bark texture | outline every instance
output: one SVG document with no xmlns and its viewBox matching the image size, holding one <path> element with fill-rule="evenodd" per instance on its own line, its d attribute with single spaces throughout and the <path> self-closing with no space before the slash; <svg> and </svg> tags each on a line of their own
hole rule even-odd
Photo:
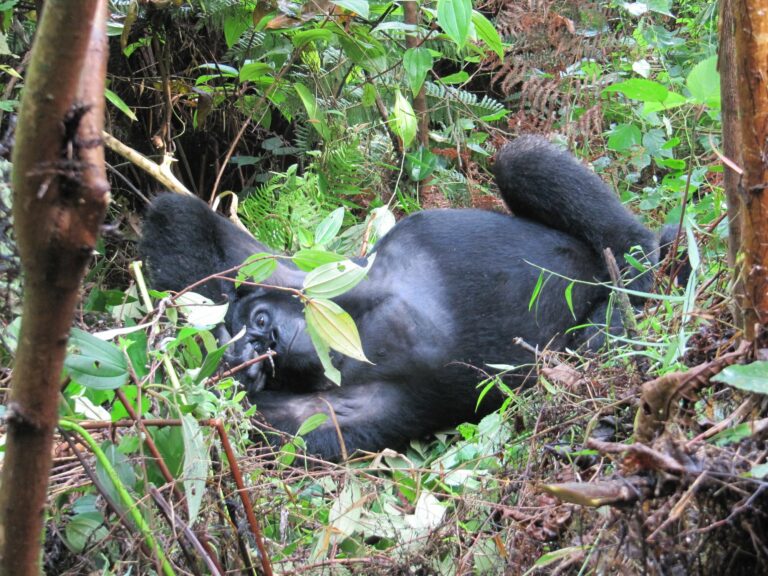
<svg viewBox="0 0 768 576">
<path fill-rule="evenodd" d="M 762 327 L 768 322 L 768 195 L 766 188 L 768 177 L 768 75 L 768 0 L 732 0 L 734 23 L 735 65 L 737 82 L 742 174 L 738 187 L 741 218 L 741 254 L 737 263 L 739 278 L 744 288 L 742 306 L 744 314 L 744 334 L 749 341 L 760 337 Z"/>
<path fill-rule="evenodd" d="M 106 0 L 47 0 L 40 25 L 26 79 L 13 158 L 14 218 L 24 277 L 23 317 L 7 412 L 8 431 L 0 497 L 0 574 L 10 576 L 40 575 L 40 549 L 54 429 L 57 423 L 62 369 L 66 345 L 84 271 L 90 259 L 109 199 L 108 184 L 105 177 L 101 134 L 104 110 L 104 82 L 106 63 Z"/>
</svg>

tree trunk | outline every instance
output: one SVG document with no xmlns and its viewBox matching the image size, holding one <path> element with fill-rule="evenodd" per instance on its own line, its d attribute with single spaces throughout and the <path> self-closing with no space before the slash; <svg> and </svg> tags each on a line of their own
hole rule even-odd
<svg viewBox="0 0 768 576">
<path fill-rule="evenodd" d="M 40 549 L 54 429 L 57 423 L 62 369 L 71 322 L 79 296 L 80 281 L 93 251 L 109 199 L 101 138 L 104 109 L 104 83 L 106 64 L 106 0 L 47 0 L 37 35 L 24 89 L 13 160 L 14 218 L 24 277 L 24 297 L 22 323 L 7 412 L 8 431 L 0 497 L 0 575 L 33 576 L 40 574 Z"/>
<path fill-rule="evenodd" d="M 725 156 L 733 165 L 740 166 L 742 162 L 741 156 L 740 129 L 738 114 L 738 80 L 736 74 L 736 62 L 734 42 L 734 18 L 732 0 L 721 0 L 719 18 L 720 23 L 718 68 L 721 79 L 723 142 L 723 151 Z M 729 230 L 728 265 L 733 271 L 737 269 L 737 258 L 741 243 L 741 203 L 739 199 L 738 189 L 740 174 L 727 163 L 724 166 L 724 186 L 727 202 Z M 735 325 L 743 326 L 742 306 L 744 301 L 744 289 L 738 275 L 734 275 L 733 290 L 733 309 Z"/>
<path fill-rule="evenodd" d="M 743 172 L 738 184 L 738 201 L 741 217 L 741 252 L 743 256 L 738 259 L 737 267 L 738 281 L 743 284 L 744 295 L 741 304 L 744 315 L 743 325 L 745 337 L 749 340 L 761 339 L 761 327 L 768 323 L 768 194 L 765 189 L 768 176 L 768 80 L 765 73 L 768 62 L 768 0 L 732 0 L 734 22 L 735 76 L 738 80 L 739 142 Z M 725 131 L 726 139 L 731 131 Z"/>
</svg>

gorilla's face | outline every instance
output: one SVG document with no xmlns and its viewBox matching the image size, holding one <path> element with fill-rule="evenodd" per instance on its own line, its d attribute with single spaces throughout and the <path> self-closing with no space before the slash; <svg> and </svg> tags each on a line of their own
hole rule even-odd
<svg viewBox="0 0 768 576">
<path fill-rule="evenodd" d="M 235 377 L 246 386 L 249 397 L 265 388 L 278 389 L 286 387 L 286 382 L 291 382 L 291 388 L 296 388 L 295 382 L 305 379 L 307 385 L 322 371 L 319 360 L 306 330 L 306 323 L 301 302 L 296 296 L 279 290 L 258 288 L 239 293 L 230 307 L 226 322 L 227 331 L 233 336 L 243 333 L 230 347 L 225 357 L 230 369 L 254 359 L 270 351 L 275 352 L 274 356 L 239 371 Z"/>
</svg>

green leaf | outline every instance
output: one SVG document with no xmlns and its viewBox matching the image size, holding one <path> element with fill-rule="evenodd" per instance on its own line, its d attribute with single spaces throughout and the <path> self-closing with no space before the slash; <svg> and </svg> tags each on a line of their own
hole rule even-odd
<svg viewBox="0 0 768 576">
<path fill-rule="evenodd" d="M 405 53 L 403 57 L 403 64 L 411 90 L 415 97 L 421 89 L 426 78 L 427 74 L 433 65 L 433 58 L 430 50 L 424 47 L 417 47 L 415 48 L 409 48 Z"/>
<path fill-rule="evenodd" d="M 307 323 L 306 330 L 312 342 L 318 356 L 324 369 L 324 375 L 333 383 L 338 386 L 341 385 L 341 374 L 339 370 L 333 366 L 330 356 L 330 349 L 328 345 L 317 332 L 312 324 Z"/>
<path fill-rule="evenodd" d="M 395 102 L 393 110 L 393 121 L 392 129 L 402 139 L 404 148 L 407 148 L 414 139 L 417 132 L 417 119 L 410 103 L 407 99 L 403 97 L 399 90 L 396 91 Z"/>
<path fill-rule="evenodd" d="M 251 255 L 245 261 L 243 266 L 239 269 L 236 280 L 235 286 L 238 287 L 240 283 L 246 281 L 256 283 L 261 283 L 268 279 L 273 274 L 277 267 L 277 262 L 274 255 L 262 252 Z"/>
<path fill-rule="evenodd" d="M 296 436 L 303 436 L 311 432 L 319 427 L 328 420 L 328 415 L 324 413 L 316 413 L 311 416 L 304 421 L 300 426 L 297 432 L 296 431 Z"/>
<path fill-rule="evenodd" d="M 123 101 L 121 97 L 109 89 L 105 87 L 105 98 L 132 121 L 136 121 L 137 117 L 127 104 Z"/>
<path fill-rule="evenodd" d="M 94 512 L 87 512 L 75 515 L 67 524 L 64 531 L 65 541 L 68 547 L 75 553 L 80 554 L 88 547 L 93 547 L 103 540 L 109 535 L 109 531 L 105 524 L 105 520 L 101 512 L 96 511 Z"/>
<path fill-rule="evenodd" d="M 406 168 L 411 179 L 416 182 L 423 180 L 432 174 L 437 165 L 437 156 L 430 151 L 428 147 L 420 146 L 417 151 L 406 155 Z"/>
<path fill-rule="evenodd" d="M 223 322 L 229 305 L 227 302 L 218 305 L 213 303 L 211 300 L 199 294 L 193 292 L 189 292 L 182 295 L 176 299 L 176 303 L 181 306 L 181 310 L 186 317 L 189 324 L 195 327 L 204 328 L 215 326 Z"/>
<path fill-rule="evenodd" d="M 351 316 L 335 303 L 329 300 L 321 299 L 311 299 L 305 305 L 305 316 L 307 323 L 317 335 L 324 342 L 331 348 L 349 357 L 365 362 L 369 362 L 364 353 L 357 328 Z"/>
<path fill-rule="evenodd" d="M 686 104 L 690 102 L 689 99 L 675 92 L 669 92 L 666 99 L 662 102 L 645 102 L 643 106 L 642 113 L 645 115 L 655 112 L 672 109 Z"/>
<path fill-rule="evenodd" d="M 752 467 L 748 474 L 749 477 L 762 479 L 768 477 L 768 463 L 764 463 Z"/>
<path fill-rule="evenodd" d="M 309 121 L 324 140 L 330 139 L 330 131 L 325 118 L 325 114 L 319 108 L 316 100 L 314 96 L 307 87 L 300 83 L 295 83 L 294 88 L 302 101 L 309 117 Z"/>
<path fill-rule="evenodd" d="M 503 60 L 504 54 L 503 44 L 499 35 L 493 24 L 480 12 L 472 10 L 472 23 L 474 24 L 476 33 L 479 39 L 483 41 L 489 49 L 493 51 Z"/>
<path fill-rule="evenodd" d="M 540 273 L 533 291 L 529 301 L 528 310 L 531 311 L 537 299 L 543 286 L 544 280 L 544 272 L 543 269 Z"/>
<path fill-rule="evenodd" d="M 74 349 L 67 355 L 64 364 L 65 369 L 72 380 L 83 386 L 99 390 L 110 390 L 118 388 L 128 382 L 129 375 L 126 358 L 120 349 L 112 343 L 103 341 L 82 330 L 73 327 L 69 340 L 69 346 Z"/>
<path fill-rule="evenodd" d="M 217 348 L 207 354 L 199 370 L 195 379 L 195 383 L 199 383 L 211 376 L 215 373 L 230 343 L 229 342 L 225 345 Z"/>
<path fill-rule="evenodd" d="M 369 5 L 368 0 L 331 0 L 332 3 L 348 10 L 351 12 L 355 13 L 365 19 L 369 19 Z"/>
<path fill-rule="evenodd" d="M 717 56 L 712 56 L 700 62 L 690 72 L 686 80 L 686 85 L 696 103 L 703 104 L 711 108 L 719 110 L 721 106 L 720 77 L 717 68 Z"/>
<path fill-rule="evenodd" d="M 628 151 L 634 146 L 641 145 L 642 139 L 642 134 L 639 128 L 633 124 L 620 124 L 612 130 L 608 138 L 607 147 L 612 150 L 620 152 Z"/>
<path fill-rule="evenodd" d="M 438 0 L 437 15 L 438 22 L 447 35 L 457 44 L 459 48 L 463 47 L 468 36 L 472 14 L 472 4 L 471 0 Z"/>
<path fill-rule="evenodd" d="M 317 249 L 301 249 L 292 256 L 293 263 L 302 271 L 308 272 L 322 265 L 334 262 L 340 262 L 346 260 L 345 257 L 335 253 Z"/>
<path fill-rule="evenodd" d="M 313 28 L 313 29 L 297 31 L 292 37 L 292 42 L 295 47 L 300 47 L 310 42 L 314 42 L 319 40 L 326 41 L 330 41 L 334 35 L 332 31 L 326 28 Z"/>
<path fill-rule="evenodd" d="M 545 554 L 541 556 L 534 562 L 534 566 L 539 567 L 544 567 L 558 561 L 575 556 L 579 556 L 583 554 L 584 551 L 590 548 L 587 546 L 573 546 L 564 548 L 551 552 Z"/>
<path fill-rule="evenodd" d="M 749 392 L 763 394 L 768 394 L 768 361 L 756 361 L 749 364 L 730 366 L 712 378 L 714 381 L 726 384 L 732 387 Z"/>
<path fill-rule="evenodd" d="M 257 62 L 251 62 L 242 66 L 239 72 L 239 81 L 242 82 L 256 80 L 272 72 L 273 70 L 268 64 Z"/>
<path fill-rule="evenodd" d="M 303 290 L 306 295 L 313 298 L 332 298 L 347 292 L 364 279 L 375 258 L 370 258 L 366 266 L 362 267 L 349 260 L 328 263 L 320 266 L 308 273 L 303 282 Z"/>
<path fill-rule="evenodd" d="M 605 93 L 619 92 L 628 98 L 645 102 L 665 102 L 669 91 L 666 87 L 657 82 L 640 78 L 633 78 L 607 87 L 602 91 Z"/>
<path fill-rule="evenodd" d="M 567 304 L 570 311 L 575 321 L 576 317 L 573 304 L 573 298 L 572 294 L 575 282 L 570 282 L 566 288 L 564 293 Z"/>
<path fill-rule="evenodd" d="M 460 84 L 469 81 L 469 74 L 464 70 L 451 74 L 441 78 L 442 82 L 446 84 Z"/>
<path fill-rule="evenodd" d="M 230 12 L 228 16 L 225 19 L 223 25 L 225 40 L 228 48 L 232 48 L 242 34 L 242 33 L 246 31 L 252 23 L 252 20 L 249 13 L 243 10 L 239 10 L 235 12 Z"/>
<path fill-rule="evenodd" d="M 342 225 L 345 212 L 344 207 L 339 207 L 329 214 L 316 228 L 315 233 L 314 244 L 318 246 L 324 246 L 334 239 L 340 230 Z"/>
<path fill-rule="evenodd" d="M 188 508 L 188 521 L 191 528 L 199 513 L 205 490 L 209 466 L 209 460 L 208 451 L 205 444 L 203 432 L 195 418 L 191 414 L 186 414 L 181 417 L 184 446 L 183 484 Z"/>
</svg>

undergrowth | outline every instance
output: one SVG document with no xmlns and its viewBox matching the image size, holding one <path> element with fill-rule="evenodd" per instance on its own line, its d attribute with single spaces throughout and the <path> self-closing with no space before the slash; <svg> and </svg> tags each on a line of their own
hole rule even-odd
<svg viewBox="0 0 768 576">
<path fill-rule="evenodd" d="M 611 338 L 600 355 L 539 351 L 538 384 L 511 394 L 503 411 L 431 438 L 414 440 L 404 452 L 386 451 L 334 465 L 303 457 L 301 434 L 275 454 L 253 442 L 252 412 L 235 377 L 215 372 L 224 353 L 210 330 L 214 319 L 188 320 L 164 294 L 142 292 L 137 270 L 129 286 L 109 280 L 113 268 L 125 279 L 124 251 L 106 243 L 88 283 L 67 367 L 61 428 L 55 456 L 44 561 L 47 574 L 150 574 L 171 572 L 204 574 L 213 572 L 260 573 L 266 560 L 280 574 L 756 574 L 768 564 L 765 524 L 765 397 L 749 397 L 727 385 L 679 379 L 678 372 L 694 365 L 719 372 L 722 358 L 734 348 L 720 159 L 720 107 L 716 68 L 716 2 L 701 0 L 637 3 L 492 0 L 474 7 L 491 16 L 503 47 L 500 59 L 491 36 L 463 46 L 444 33 L 430 40 L 430 66 L 408 73 L 402 68 L 405 27 L 398 6 L 371 1 L 369 19 L 321 17 L 306 6 L 282 6 L 294 28 L 270 28 L 254 2 L 190 1 L 168 13 L 152 13 L 126 34 L 122 59 L 112 63 L 112 87 L 120 98 L 112 119 L 125 138 L 166 123 L 164 91 L 127 73 L 138 57 L 150 59 L 152 42 L 174 75 L 163 79 L 175 102 L 171 133 L 151 134 L 177 153 L 189 184 L 207 196 L 222 157 L 229 162 L 222 188 L 240 190 L 239 216 L 261 242 L 289 252 L 312 246 L 316 227 L 340 206 L 346 208 L 344 231 L 330 247 L 349 256 L 360 255 L 374 210 L 387 207 L 398 215 L 433 206 L 464 205 L 498 208 L 489 183 L 489 160 L 504 139 L 525 132 L 549 133 L 578 152 L 652 228 L 676 224 L 685 236 L 693 273 L 679 286 L 659 272 L 659 297 L 649 298 L 634 334 Z M 662 433 L 637 449 L 642 385 L 665 377 L 686 387 Z M 380 103 L 390 114 L 420 76 L 425 88 L 431 123 L 429 146 L 408 145 L 409 113 L 381 116 Z M 12 275 L 2 285 L 3 360 L 13 356 L 18 287 Z M 8 39 L 11 50 L 23 52 L 30 21 L 21 8 Z M 250 127 L 238 153 L 226 158 L 219 143 L 233 141 L 246 121 Z M 2 224 L 2 270 L 17 264 Z M 114 23 L 124 25 L 130 2 L 113 2 Z M 114 193 L 127 207 L 133 186 L 116 180 Z M 15 107 L 14 81 L 9 80 L 4 112 Z M 194 41 L 204 30 L 212 38 L 210 54 Z M 133 171 L 118 166 L 124 179 L 145 188 Z M 122 107 L 138 112 L 140 123 L 127 123 Z M 245 510 L 254 509 L 259 538 Z M 3 368 L 2 383 L 6 387 L 12 371 Z M 97 357 L 100 371 L 86 369 Z"/>
</svg>

